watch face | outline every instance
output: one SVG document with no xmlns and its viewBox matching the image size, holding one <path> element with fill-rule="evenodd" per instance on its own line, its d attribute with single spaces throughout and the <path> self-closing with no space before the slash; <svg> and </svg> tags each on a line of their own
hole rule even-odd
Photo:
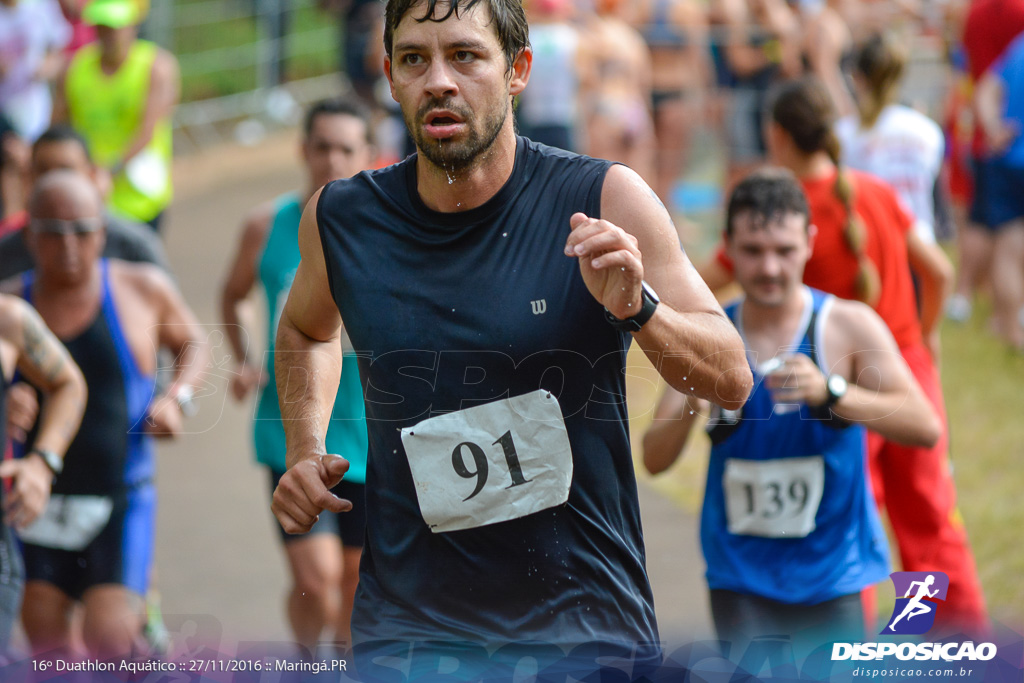
<svg viewBox="0 0 1024 683">
<path fill-rule="evenodd" d="M 34 452 L 38 454 L 55 475 L 59 474 L 62 470 L 63 464 L 63 460 L 58 456 L 52 452 L 40 450 L 37 450 L 32 452 Z"/>
<path fill-rule="evenodd" d="M 828 380 L 828 388 L 831 394 L 837 397 L 840 397 L 846 393 L 848 386 L 846 379 L 838 375 L 831 375 Z"/>
<path fill-rule="evenodd" d="M 656 293 L 646 281 L 641 281 L 642 288 L 649 298 L 653 300 L 656 303 L 660 303 L 660 299 Z"/>
</svg>

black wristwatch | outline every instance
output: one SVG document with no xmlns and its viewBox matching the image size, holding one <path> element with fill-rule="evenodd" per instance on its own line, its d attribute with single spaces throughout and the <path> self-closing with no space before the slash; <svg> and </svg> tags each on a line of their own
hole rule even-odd
<svg viewBox="0 0 1024 683">
<path fill-rule="evenodd" d="M 54 452 L 52 451 L 41 449 L 32 449 L 29 453 L 29 455 L 35 454 L 40 456 L 44 462 L 51 471 L 55 477 L 61 474 L 63 467 L 63 459 Z"/>
<path fill-rule="evenodd" d="M 828 396 L 824 405 L 827 408 L 831 408 L 840 400 L 845 396 L 848 390 L 848 383 L 846 379 L 840 375 L 836 374 L 828 375 L 826 383 L 827 392 Z"/>
<path fill-rule="evenodd" d="M 646 281 L 641 281 L 641 290 L 642 303 L 639 311 L 634 315 L 625 319 L 616 318 L 605 308 L 605 318 L 616 330 L 628 332 L 638 332 L 651 318 L 660 302 L 659 297 Z"/>
</svg>

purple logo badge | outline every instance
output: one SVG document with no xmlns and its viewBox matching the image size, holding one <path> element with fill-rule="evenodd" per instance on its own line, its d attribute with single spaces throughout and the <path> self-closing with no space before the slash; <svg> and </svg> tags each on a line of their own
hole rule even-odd
<svg viewBox="0 0 1024 683">
<path fill-rule="evenodd" d="M 934 571 L 932 572 L 894 572 L 890 576 L 895 588 L 896 600 L 892 615 L 880 634 L 885 635 L 922 635 L 932 628 L 938 606 L 937 600 L 945 600 L 949 585 L 949 578 L 944 572 Z"/>
</svg>

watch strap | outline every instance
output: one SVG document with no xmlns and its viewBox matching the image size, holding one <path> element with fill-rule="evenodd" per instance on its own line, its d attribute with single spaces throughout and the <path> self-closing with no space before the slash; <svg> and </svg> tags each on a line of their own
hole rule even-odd
<svg viewBox="0 0 1024 683">
<path fill-rule="evenodd" d="M 29 451 L 29 455 L 35 454 L 39 456 L 51 471 L 56 478 L 63 470 L 63 459 L 54 452 L 49 450 L 35 448 Z"/>
<path fill-rule="evenodd" d="M 647 286 L 641 286 L 641 307 L 637 314 L 625 319 L 620 319 L 611 314 L 607 309 L 604 310 L 606 320 L 612 327 L 620 331 L 629 332 L 639 332 L 643 327 L 653 316 L 660 302 L 655 296 L 652 296 Z"/>
<path fill-rule="evenodd" d="M 848 388 L 848 384 L 844 378 L 840 378 L 843 382 L 844 390 L 840 393 L 836 393 L 833 389 L 833 379 L 837 375 L 831 375 L 826 378 L 827 399 L 824 405 L 827 408 L 831 408 L 835 406 L 841 398 L 845 395 Z"/>
</svg>

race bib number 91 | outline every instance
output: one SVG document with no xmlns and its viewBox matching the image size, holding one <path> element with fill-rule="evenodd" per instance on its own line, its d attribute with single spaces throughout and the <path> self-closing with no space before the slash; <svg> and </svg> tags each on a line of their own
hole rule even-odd
<svg viewBox="0 0 1024 683">
<path fill-rule="evenodd" d="M 557 398 L 547 391 L 539 391 L 431 418 L 403 430 L 401 437 L 410 466 L 422 517 L 434 533 L 468 529 L 518 518 L 566 503 L 572 478 L 573 464 L 568 436 Z"/>
<path fill-rule="evenodd" d="M 824 483 L 824 461 L 822 456 L 766 460 L 727 459 L 723 479 L 729 533 L 774 538 L 799 538 L 807 536 L 816 528 L 815 519 L 823 493 Z"/>
</svg>

